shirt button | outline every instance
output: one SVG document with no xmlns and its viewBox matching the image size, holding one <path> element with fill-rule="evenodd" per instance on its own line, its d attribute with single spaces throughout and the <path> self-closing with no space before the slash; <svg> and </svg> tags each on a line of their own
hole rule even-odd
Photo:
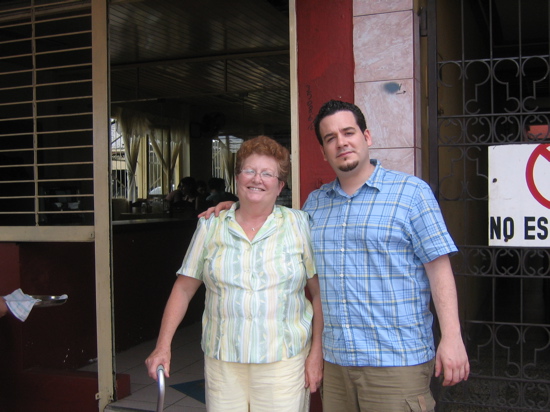
<svg viewBox="0 0 550 412">
<path fill-rule="evenodd" d="M 343 302 L 341 303 L 347 303 L 347 300 L 345 299 L 341 301 Z"/>
<path fill-rule="evenodd" d="M 344 274 L 342 274 L 338 275 L 342 278 L 344 277 Z"/>
<path fill-rule="evenodd" d="M 345 227 L 346 225 L 346 223 L 343 223 L 342 226 Z"/>
<path fill-rule="evenodd" d="M 345 249 L 343 248 L 342 247 L 341 252 L 345 252 Z"/>
</svg>

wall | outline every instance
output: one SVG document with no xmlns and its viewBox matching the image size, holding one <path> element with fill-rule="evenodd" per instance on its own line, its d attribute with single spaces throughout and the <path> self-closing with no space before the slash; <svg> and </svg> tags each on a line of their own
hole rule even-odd
<svg viewBox="0 0 550 412">
<path fill-rule="evenodd" d="M 420 96 L 421 96 L 419 60 L 419 23 L 413 0 L 391 0 L 372 2 L 368 1 L 354 0 L 353 6 L 353 35 L 355 67 L 355 102 L 364 112 L 373 141 L 370 152 L 371 158 L 379 159 L 384 167 L 401 171 L 418 176 L 422 176 L 421 161 Z"/>
<path fill-rule="evenodd" d="M 313 0 L 301 0 L 296 2 L 298 65 L 298 87 L 300 178 L 300 204 L 304 203 L 310 192 L 335 178 L 335 174 L 327 163 L 323 161 L 319 144 L 315 135 L 312 123 L 320 107 L 328 100 L 333 99 L 354 102 L 353 76 L 354 72 L 353 49 L 352 0 L 339 0 L 320 2 Z"/>
<path fill-rule="evenodd" d="M 94 262 L 93 243 L 1 243 L 0 250 L 9 252 L 2 260 L 4 265 L 14 268 L 7 273 L 2 273 L 2 294 L 10 293 L 18 287 L 25 293 L 33 295 L 57 295 L 66 294 L 70 297 L 64 305 L 44 308 L 34 307 L 25 322 L 18 321 L 10 315 L 0 321 L 0 335 L 18 334 L 21 338 L 21 356 L 17 360 L 17 366 L 23 369 L 34 367 L 73 369 L 81 366 L 96 356 Z M 4 285 L 9 282 L 9 288 Z"/>
<path fill-rule="evenodd" d="M 310 192 L 335 177 L 329 166 L 322 159 L 312 124 L 313 120 L 321 105 L 329 99 L 336 99 L 354 102 L 364 111 L 373 140 L 370 157 L 380 160 L 385 167 L 421 176 L 421 96 L 419 59 L 419 23 L 413 0 L 392 0 L 373 2 L 358 0 L 319 3 L 314 1 L 301 1 L 296 3 L 298 54 L 298 93 L 300 148 L 300 168 L 301 178 L 300 205 L 304 202 Z"/>
<path fill-rule="evenodd" d="M 96 343 L 94 272 L 93 243 L 0 243 L 0 259 L 2 263 L 0 294 L 5 295 L 20 287 L 26 294 L 49 295 L 67 294 L 69 298 L 65 304 L 55 307 L 33 308 L 25 322 L 21 322 L 10 314 L 0 319 L 0 362 L 2 373 L 0 377 L 0 412 L 48 410 L 50 401 L 59 412 L 75 410 L 74 405 L 65 405 L 63 398 L 72 400 L 82 398 L 82 412 L 96 408 L 97 378 L 71 372 L 97 356 Z M 48 376 L 48 381 L 56 381 L 57 385 L 49 386 L 48 391 L 41 391 L 42 386 L 36 388 L 36 382 L 28 377 L 36 371 L 43 371 L 40 380 Z M 69 381 L 80 387 L 82 391 L 74 391 L 68 396 L 64 392 Z M 59 379 L 59 373 L 66 374 Z"/>
</svg>

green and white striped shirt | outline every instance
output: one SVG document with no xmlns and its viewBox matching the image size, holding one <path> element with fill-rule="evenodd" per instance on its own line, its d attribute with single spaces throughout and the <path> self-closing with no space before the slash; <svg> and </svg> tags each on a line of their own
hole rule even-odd
<svg viewBox="0 0 550 412">
<path fill-rule="evenodd" d="M 203 281 L 206 287 L 205 310 L 203 316 L 202 348 L 206 356 L 228 362 L 251 363 L 269 363 L 296 356 L 306 347 L 311 336 L 313 309 L 304 292 L 306 280 L 313 277 L 316 272 L 310 241 L 309 218 L 305 212 L 276 205 L 266 221 L 251 242 L 235 219 L 236 202 L 231 209 L 207 220 L 201 218 L 178 274 L 192 277 Z"/>
</svg>

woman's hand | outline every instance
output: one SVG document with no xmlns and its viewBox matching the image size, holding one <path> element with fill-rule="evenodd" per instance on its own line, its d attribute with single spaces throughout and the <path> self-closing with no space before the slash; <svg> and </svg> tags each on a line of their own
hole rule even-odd
<svg viewBox="0 0 550 412">
<path fill-rule="evenodd" d="M 305 363 L 305 387 L 310 389 L 310 392 L 313 393 L 317 391 L 320 387 L 322 382 L 323 376 L 323 359 L 321 351 L 314 351 L 312 350 L 308 356 Z"/>
<path fill-rule="evenodd" d="M 305 371 L 306 379 L 305 386 L 310 388 L 311 393 L 316 392 L 321 385 L 323 377 L 323 362 L 322 345 L 323 317 L 318 276 L 316 275 L 307 280 L 307 288 L 311 297 L 313 309 L 313 325 L 311 347 L 310 352 L 305 363 Z"/>
<path fill-rule="evenodd" d="M 159 365 L 163 365 L 165 371 L 165 375 L 167 378 L 169 377 L 171 352 L 169 349 L 162 349 L 156 348 L 149 356 L 145 361 L 146 366 L 148 371 L 148 375 L 153 379 L 158 380 L 157 369 Z"/>
</svg>

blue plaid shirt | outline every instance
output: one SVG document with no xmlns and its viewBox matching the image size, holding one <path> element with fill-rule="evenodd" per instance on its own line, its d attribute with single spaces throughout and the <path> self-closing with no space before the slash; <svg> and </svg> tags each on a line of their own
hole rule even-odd
<svg viewBox="0 0 550 412">
<path fill-rule="evenodd" d="M 370 160 L 376 167 L 368 181 L 351 196 L 347 195 L 336 180 L 311 193 L 302 209 L 310 214 L 312 243 L 320 282 L 324 317 L 323 348 L 325 360 L 343 366 L 408 366 L 427 362 L 435 356 L 432 328 L 433 317 L 429 309 L 430 295 L 429 282 L 423 264 L 457 250 L 447 230 L 437 202 L 429 186 L 422 180 L 411 175 L 382 168 L 377 160 Z"/>
</svg>

